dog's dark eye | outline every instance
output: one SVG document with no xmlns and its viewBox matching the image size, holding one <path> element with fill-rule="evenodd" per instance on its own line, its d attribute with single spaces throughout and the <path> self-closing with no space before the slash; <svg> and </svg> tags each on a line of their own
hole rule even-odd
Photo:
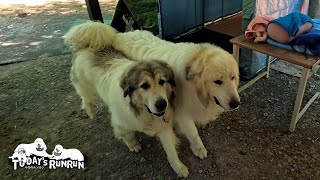
<svg viewBox="0 0 320 180">
<path fill-rule="evenodd" d="M 144 89 L 147 89 L 151 86 L 147 83 L 143 83 L 143 84 L 139 86 Z"/>
<path fill-rule="evenodd" d="M 159 85 L 164 85 L 165 81 L 164 80 L 160 80 L 159 83 Z"/>
<path fill-rule="evenodd" d="M 233 80 L 235 79 L 235 76 L 234 76 L 230 79 Z"/>
<path fill-rule="evenodd" d="M 213 82 L 217 84 L 220 85 L 223 83 L 221 80 L 217 80 Z"/>
</svg>

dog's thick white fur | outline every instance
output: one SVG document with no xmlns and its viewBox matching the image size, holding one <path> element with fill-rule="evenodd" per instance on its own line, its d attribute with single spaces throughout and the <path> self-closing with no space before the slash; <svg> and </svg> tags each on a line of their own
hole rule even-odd
<svg viewBox="0 0 320 180">
<path fill-rule="evenodd" d="M 59 144 L 57 145 L 56 145 L 52 153 L 53 159 L 57 159 L 57 160 L 70 158 L 71 160 L 84 161 L 84 157 L 82 153 L 77 149 L 64 149 L 61 144 L 60 146 Z"/>
<path fill-rule="evenodd" d="M 121 52 L 129 58 L 138 61 L 142 60 L 157 59 L 166 62 L 173 67 L 176 75 L 177 91 L 176 108 L 174 122 L 178 131 L 186 136 L 190 143 L 191 149 L 195 155 L 202 159 L 207 157 L 207 151 L 200 138 L 195 124 L 204 125 L 211 121 L 215 120 L 222 112 L 235 109 L 240 105 L 240 100 L 237 88 L 239 81 L 239 72 L 237 63 L 231 54 L 221 48 L 214 45 L 205 43 L 201 44 L 187 43 L 174 43 L 163 40 L 155 36 L 151 32 L 137 30 L 131 32 L 121 33 L 117 33 L 116 36 L 110 36 L 109 41 L 113 41 L 113 47 Z"/>
<path fill-rule="evenodd" d="M 19 144 L 14 151 L 14 154 L 10 157 L 8 158 L 14 158 L 18 157 L 20 159 L 19 157 L 24 157 L 32 155 L 40 156 L 45 157 L 50 157 L 50 155 L 46 152 L 47 148 L 47 147 L 42 138 L 37 138 L 33 143 L 27 144 Z M 26 158 L 25 159 L 26 161 Z"/>
<path fill-rule="evenodd" d="M 109 38 L 115 36 L 116 32 L 113 28 L 98 22 L 89 22 L 72 27 L 65 36 L 65 43 L 71 46 L 73 51 L 73 62 L 71 70 L 71 81 L 77 92 L 81 96 L 82 102 L 82 107 L 92 119 L 95 115 L 95 105 L 98 101 L 102 101 L 107 104 L 111 113 L 111 123 L 116 137 L 123 140 L 131 152 L 137 152 L 142 149 L 135 137 L 135 131 L 143 132 L 149 135 L 158 136 L 167 155 L 168 161 L 176 173 L 180 176 L 187 177 L 189 173 L 187 167 L 179 160 L 176 148 L 177 140 L 173 130 L 172 120 L 174 104 L 174 92 L 175 80 L 174 73 L 167 63 L 159 61 L 145 61 L 137 62 L 127 59 L 119 52 L 114 50 L 111 46 L 113 40 Z"/>
</svg>

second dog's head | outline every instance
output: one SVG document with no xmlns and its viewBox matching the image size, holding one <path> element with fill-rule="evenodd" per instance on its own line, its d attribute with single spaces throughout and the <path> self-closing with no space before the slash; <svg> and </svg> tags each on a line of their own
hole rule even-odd
<svg viewBox="0 0 320 180">
<path fill-rule="evenodd" d="M 194 84 L 199 99 L 202 104 L 207 108 L 210 103 L 214 103 L 221 107 L 224 110 L 230 110 L 237 109 L 240 104 L 240 98 L 237 89 L 239 82 L 239 74 L 238 65 L 236 61 L 231 54 L 221 48 L 213 45 L 207 44 L 201 44 L 202 49 L 196 54 L 194 58 L 190 59 L 186 67 L 186 80 Z"/>
<path fill-rule="evenodd" d="M 155 60 L 151 61 L 139 62 L 129 69 L 129 70 L 122 78 L 120 85 L 124 93 L 124 97 L 130 96 L 130 105 L 133 109 L 137 115 L 146 110 L 150 113 L 156 116 L 160 117 L 164 115 L 169 104 L 172 108 L 174 100 L 174 95 L 175 79 L 174 73 L 167 63 Z"/>
</svg>

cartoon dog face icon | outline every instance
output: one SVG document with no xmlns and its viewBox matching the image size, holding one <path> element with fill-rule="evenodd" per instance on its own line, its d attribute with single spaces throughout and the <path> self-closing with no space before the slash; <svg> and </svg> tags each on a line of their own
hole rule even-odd
<svg viewBox="0 0 320 180">
<path fill-rule="evenodd" d="M 39 138 L 37 138 L 34 142 L 35 147 L 36 151 L 42 152 L 40 151 L 46 151 L 47 148 L 45 143 L 44 143 L 43 139 Z"/>
<path fill-rule="evenodd" d="M 18 150 L 18 159 L 19 161 L 23 161 L 25 163 L 27 160 L 26 153 L 25 149 L 21 148 Z"/>
<path fill-rule="evenodd" d="M 16 159 L 17 158 L 19 162 L 23 161 L 22 162 L 26 163 L 27 159 L 26 150 L 24 148 L 20 147 L 18 148 L 16 148 L 16 149 L 13 154 L 13 155 L 8 158 L 12 159 Z"/>
<path fill-rule="evenodd" d="M 56 145 L 54 150 L 53 153 L 54 156 L 61 156 L 63 148 L 62 146 L 58 144 L 59 145 Z"/>
<path fill-rule="evenodd" d="M 17 158 L 19 162 L 21 161 L 25 163 L 26 163 L 27 160 L 26 151 L 24 148 L 19 148 L 18 150 L 17 148 L 17 152 L 16 150 L 13 155 L 8 158 L 14 159 Z"/>
<path fill-rule="evenodd" d="M 57 160 L 61 159 L 65 159 L 70 158 L 72 160 L 83 161 L 84 159 L 84 157 L 81 152 L 77 149 L 65 149 L 59 144 L 57 145 L 56 145 L 52 153 L 53 159 L 57 159 Z"/>
<path fill-rule="evenodd" d="M 46 152 L 47 148 L 47 147 L 42 138 L 38 138 L 34 141 L 33 146 L 33 150 L 32 154 L 39 156 L 46 157 L 50 157 L 50 155 Z"/>
</svg>

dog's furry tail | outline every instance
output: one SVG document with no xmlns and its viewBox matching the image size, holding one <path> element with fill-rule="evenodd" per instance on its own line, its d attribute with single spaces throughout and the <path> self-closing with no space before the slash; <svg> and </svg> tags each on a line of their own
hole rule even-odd
<svg viewBox="0 0 320 180">
<path fill-rule="evenodd" d="M 113 40 L 115 37 L 117 32 L 115 29 L 108 25 L 106 25 L 100 22 L 96 22 L 90 21 L 73 27 L 65 34 L 64 39 L 65 44 L 69 45 L 75 53 L 76 52 L 85 48 L 91 48 L 95 50 L 102 50 L 104 49 L 112 46 Z"/>
</svg>

